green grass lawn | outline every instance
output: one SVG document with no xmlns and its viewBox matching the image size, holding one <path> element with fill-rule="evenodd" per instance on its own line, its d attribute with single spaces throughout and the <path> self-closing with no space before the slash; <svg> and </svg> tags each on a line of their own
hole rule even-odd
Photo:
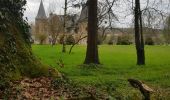
<svg viewBox="0 0 170 100">
<path fill-rule="evenodd" d="M 147 46 L 145 47 L 146 55 L 146 65 L 144 66 L 137 66 L 136 63 L 136 55 L 135 46 L 133 45 L 129 46 L 125 46 L 113 45 L 114 46 L 105 45 L 99 46 L 99 49 L 100 61 L 102 65 L 98 68 L 87 68 L 80 66 L 82 65 L 85 58 L 86 48 L 86 46 L 79 45 L 74 48 L 73 47 L 73 51 L 70 55 L 67 53 L 63 54 L 62 52 L 61 54 L 61 46 L 56 46 L 52 47 L 49 45 L 33 45 L 32 48 L 35 55 L 42 60 L 42 62 L 56 68 L 60 71 L 64 73 L 71 79 L 81 84 L 86 85 L 92 84 L 92 85 L 96 84 L 103 85 L 108 85 L 112 84 L 115 87 L 120 89 L 127 89 L 130 87 L 127 81 L 128 78 L 132 78 L 141 80 L 145 82 L 151 86 L 157 89 L 159 88 L 164 89 L 166 89 L 169 93 L 170 87 L 170 46 Z M 57 64 L 57 60 L 62 59 L 64 62 L 65 66 L 64 68 L 60 68 Z M 67 52 L 68 50 L 70 46 L 67 46 Z"/>
</svg>

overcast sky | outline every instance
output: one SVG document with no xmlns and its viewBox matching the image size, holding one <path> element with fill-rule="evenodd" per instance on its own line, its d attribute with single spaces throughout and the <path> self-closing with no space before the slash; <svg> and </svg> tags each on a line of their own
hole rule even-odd
<svg viewBox="0 0 170 100">
<path fill-rule="evenodd" d="M 26 10 L 25 13 L 25 17 L 27 17 L 29 22 L 30 24 L 30 22 L 34 22 L 35 20 L 36 15 L 37 15 L 40 3 L 41 0 L 27 0 Z M 56 4 L 57 9 L 56 7 L 56 13 L 59 14 L 61 13 L 62 15 L 63 9 L 62 9 L 64 2 L 64 0 L 55 0 Z M 46 14 L 48 14 L 49 2 L 52 2 L 52 0 L 43 0 L 43 3 L 45 8 Z"/>
<path fill-rule="evenodd" d="M 38 12 L 39 7 L 40 3 L 41 0 L 27 0 L 26 10 L 25 13 L 25 17 L 29 18 L 28 19 L 29 24 L 30 23 L 34 23 L 35 22 L 35 18 Z M 46 14 L 48 17 L 48 11 L 49 13 L 48 9 L 49 7 L 49 3 L 55 1 L 56 6 L 56 10 L 55 13 L 58 14 L 63 14 L 64 0 L 43 0 L 44 7 L 45 7 Z M 122 26 L 129 24 L 132 16 L 130 16 L 126 17 L 126 21 L 125 18 L 121 16 L 121 14 L 118 15 L 118 16 L 120 19 L 121 25 L 117 25 L 119 26 L 124 25 Z M 77 10 L 80 12 L 81 9 Z M 120 9 L 119 10 L 120 12 Z"/>
<path fill-rule="evenodd" d="M 131 14 L 132 15 L 127 15 L 131 13 L 132 12 L 128 12 L 128 10 L 131 5 L 131 3 L 127 3 L 123 2 L 120 0 L 119 4 L 117 4 L 121 6 L 117 7 L 113 7 L 114 11 L 114 13 L 118 16 L 119 20 L 120 21 L 116 23 L 116 26 L 121 27 L 126 27 L 126 26 L 131 24 L 131 26 L 133 15 Z M 35 18 L 38 12 L 39 7 L 40 3 L 41 0 L 27 0 L 26 10 L 25 13 L 25 17 L 29 18 L 28 19 L 29 24 L 30 23 L 34 23 L 35 22 Z M 50 2 L 55 2 L 56 11 L 54 12 L 57 14 L 63 14 L 64 0 L 43 0 L 44 7 L 45 7 L 46 14 L 48 17 L 48 14 L 49 10 L 48 10 Z M 146 2 L 145 0 L 141 0 L 141 6 L 142 4 L 146 5 L 143 3 L 147 3 Z M 163 0 L 164 2 L 165 4 L 164 4 L 165 6 L 167 4 L 168 3 L 164 1 L 168 1 L 169 0 Z M 154 0 L 148 0 L 151 2 Z M 81 9 L 77 10 L 80 12 Z M 161 7 L 163 6 L 159 7 L 159 8 L 163 8 Z M 159 3 L 158 4 L 159 6 Z"/>
</svg>

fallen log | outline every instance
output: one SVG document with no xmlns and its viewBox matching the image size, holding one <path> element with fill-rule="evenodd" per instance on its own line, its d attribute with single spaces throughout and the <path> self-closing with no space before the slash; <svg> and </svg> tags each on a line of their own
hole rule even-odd
<svg viewBox="0 0 170 100">
<path fill-rule="evenodd" d="M 143 96 L 144 96 L 144 100 L 150 100 L 150 94 L 154 92 L 155 91 L 141 81 L 134 79 L 128 79 L 128 80 L 132 87 L 139 89 Z"/>
</svg>

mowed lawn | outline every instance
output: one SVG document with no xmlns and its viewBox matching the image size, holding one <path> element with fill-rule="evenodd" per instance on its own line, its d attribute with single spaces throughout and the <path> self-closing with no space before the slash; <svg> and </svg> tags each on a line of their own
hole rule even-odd
<svg viewBox="0 0 170 100">
<path fill-rule="evenodd" d="M 155 88 L 168 89 L 170 90 L 170 46 L 147 46 L 145 47 L 146 55 L 146 65 L 144 66 L 137 66 L 136 63 L 136 55 L 135 46 L 133 45 L 128 46 L 118 45 L 103 45 L 99 46 L 99 51 L 100 61 L 102 65 L 97 68 L 82 67 L 83 62 L 85 58 L 86 48 L 86 46 L 80 45 L 78 45 L 73 48 L 73 52 L 69 55 L 68 53 L 63 54 L 62 52 L 61 54 L 61 45 L 58 45 L 53 47 L 49 45 L 33 45 L 32 48 L 34 53 L 43 63 L 56 68 L 63 73 L 76 82 L 85 85 L 93 84 L 92 85 L 96 84 L 105 85 L 111 84 L 116 87 L 120 89 L 127 89 L 129 86 L 127 79 L 130 78 L 138 79 L 143 81 L 151 86 Z M 58 59 L 62 59 L 65 65 L 63 69 L 61 67 L 57 65 Z M 70 46 L 67 46 L 67 51 L 69 50 Z M 92 64 L 91 67 L 93 66 Z"/>
</svg>

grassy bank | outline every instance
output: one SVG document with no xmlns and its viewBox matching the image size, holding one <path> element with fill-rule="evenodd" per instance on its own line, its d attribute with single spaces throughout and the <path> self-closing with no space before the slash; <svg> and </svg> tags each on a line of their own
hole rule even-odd
<svg viewBox="0 0 170 100">
<path fill-rule="evenodd" d="M 90 84 L 95 85 L 105 85 L 112 86 L 117 88 L 121 91 L 127 90 L 130 87 L 127 81 L 128 78 L 133 78 L 141 80 L 145 82 L 155 89 L 159 89 L 159 88 L 169 92 L 170 88 L 170 46 L 146 46 L 146 65 L 144 66 L 137 66 L 136 63 L 136 55 L 135 46 L 131 45 L 132 46 L 120 46 L 115 45 L 111 46 L 105 45 L 99 46 L 99 50 L 100 60 L 102 64 L 99 68 L 90 68 L 80 67 L 83 62 L 85 57 L 86 47 L 81 45 L 75 47 L 70 55 L 66 52 L 65 54 L 61 53 L 61 46 L 56 46 L 52 47 L 49 45 L 33 45 L 32 47 L 34 54 L 44 62 L 44 63 L 56 68 L 60 71 L 64 73 L 71 79 L 79 83 L 79 84 L 88 85 Z M 61 67 L 57 65 L 58 59 L 62 59 L 65 65 L 62 69 Z M 127 91 L 125 91 L 125 95 Z M 68 49 L 69 45 L 67 48 Z"/>
</svg>

